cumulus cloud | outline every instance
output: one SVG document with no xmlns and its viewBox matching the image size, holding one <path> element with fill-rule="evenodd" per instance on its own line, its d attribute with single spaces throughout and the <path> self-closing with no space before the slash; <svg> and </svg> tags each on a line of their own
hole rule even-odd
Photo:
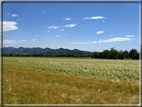
<svg viewBox="0 0 142 107">
<path fill-rule="evenodd" d="M 11 13 L 8 13 L 9 16 Z"/>
<path fill-rule="evenodd" d="M 12 14 L 12 17 L 17 17 L 19 15 L 16 14 Z"/>
<path fill-rule="evenodd" d="M 63 18 L 65 20 L 71 20 L 71 18 L 65 18 L 67 17 Z"/>
<path fill-rule="evenodd" d="M 58 26 L 49 26 L 48 29 L 58 29 Z"/>
<path fill-rule="evenodd" d="M 92 42 L 96 43 L 98 42 L 94 41 Z"/>
<path fill-rule="evenodd" d="M 49 32 L 51 31 L 46 31 Z"/>
<path fill-rule="evenodd" d="M 18 27 L 14 25 L 18 24 L 17 23 L 13 21 L 3 21 L 3 32 L 7 32 L 11 30 L 15 30 L 19 28 Z"/>
<path fill-rule="evenodd" d="M 111 38 L 113 39 L 109 39 L 100 41 L 97 42 L 102 43 L 100 42 L 107 43 L 105 42 L 109 43 L 112 42 L 125 41 L 129 41 L 133 39 L 130 38 Z"/>
<path fill-rule="evenodd" d="M 80 44 L 81 44 L 81 42 L 77 42 Z"/>
<path fill-rule="evenodd" d="M 98 43 L 101 43 L 103 41 L 98 41 Z"/>
<path fill-rule="evenodd" d="M 104 22 L 104 20 L 101 21 Z"/>
<path fill-rule="evenodd" d="M 98 19 L 105 19 L 105 17 L 101 16 L 94 16 L 92 17 L 88 18 L 90 17 L 86 17 L 82 18 L 85 20 L 86 19 L 95 19 L 93 20 Z"/>
<path fill-rule="evenodd" d="M 89 42 L 85 42 L 88 44 L 92 41 L 87 41 Z"/>
<path fill-rule="evenodd" d="M 64 31 L 64 29 L 59 29 L 61 30 L 57 30 L 60 31 Z"/>
<path fill-rule="evenodd" d="M 103 31 L 97 31 L 96 35 L 97 34 L 101 34 L 105 32 Z"/>
<path fill-rule="evenodd" d="M 73 44 L 74 44 L 74 42 L 70 42 Z"/>
<path fill-rule="evenodd" d="M 134 37 L 134 35 L 126 35 L 126 37 Z"/>
<path fill-rule="evenodd" d="M 54 36 L 57 37 L 59 37 L 59 35 Z"/>
<path fill-rule="evenodd" d="M 75 24 L 68 24 L 63 27 L 75 27 L 77 25 Z"/>
</svg>

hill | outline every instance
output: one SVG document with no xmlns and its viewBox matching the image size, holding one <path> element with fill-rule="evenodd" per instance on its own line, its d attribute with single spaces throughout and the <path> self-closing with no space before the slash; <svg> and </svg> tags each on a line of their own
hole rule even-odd
<svg viewBox="0 0 142 107">
<path fill-rule="evenodd" d="M 3 54 L 7 54 L 11 53 L 16 54 L 40 54 L 41 53 L 45 55 L 56 55 L 67 54 L 82 55 L 86 55 L 93 54 L 93 52 L 79 50 L 77 49 L 72 50 L 68 49 L 61 48 L 57 49 L 46 48 L 44 49 L 39 47 L 33 48 L 27 48 L 21 47 L 17 48 L 11 47 L 4 47 L 3 50 Z"/>
</svg>

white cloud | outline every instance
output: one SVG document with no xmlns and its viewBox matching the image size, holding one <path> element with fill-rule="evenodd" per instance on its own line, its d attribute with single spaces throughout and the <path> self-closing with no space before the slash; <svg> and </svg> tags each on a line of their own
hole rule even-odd
<svg viewBox="0 0 142 107">
<path fill-rule="evenodd" d="M 103 31 L 97 31 L 96 35 L 97 34 L 101 34 L 105 32 Z"/>
<path fill-rule="evenodd" d="M 15 30 L 19 28 L 18 27 L 14 25 L 18 24 L 17 23 L 13 21 L 3 21 L 3 32 L 7 32 L 11 30 Z"/>
<path fill-rule="evenodd" d="M 57 37 L 59 37 L 59 35 L 54 36 Z"/>
<path fill-rule="evenodd" d="M 101 43 L 103 41 L 98 41 L 98 43 Z"/>
<path fill-rule="evenodd" d="M 112 37 L 114 36 L 110 35 L 108 36 Z"/>
<path fill-rule="evenodd" d="M 101 16 L 98 16 L 94 17 L 89 18 L 91 19 L 105 19 L 105 17 Z"/>
<path fill-rule="evenodd" d="M 92 42 L 96 43 L 98 42 L 94 41 Z"/>
<path fill-rule="evenodd" d="M 81 42 L 77 42 L 80 44 L 81 44 Z"/>
<path fill-rule="evenodd" d="M 18 43 L 26 42 L 37 41 L 37 39 L 30 39 L 32 40 L 27 41 L 29 40 L 3 40 L 4 45 L 5 44 Z"/>
<path fill-rule="evenodd" d="M 11 13 L 8 13 L 9 16 Z"/>
<path fill-rule="evenodd" d="M 106 31 L 108 31 L 107 29 Z"/>
<path fill-rule="evenodd" d="M 84 19 L 89 19 L 89 17 L 86 17 L 82 19 L 86 20 Z"/>
<path fill-rule="evenodd" d="M 38 37 L 38 35 L 35 35 L 35 37 Z"/>
<path fill-rule="evenodd" d="M 67 36 L 69 35 L 64 35 Z"/>
<path fill-rule="evenodd" d="M 87 41 L 89 42 L 85 42 L 88 44 L 92 41 Z"/>
<path fill-rule="evenodd" d="M 58 26 L 49 26 L 48 29 L 58 29 Z"/>
<path fill-rule="evenodd" d="M 12 14 L 12 17 L 17 17 L 19 15 L 16 14 Z"/>
<path fill-rule="evenodd" d="M 75 24 L 68 24 L 63 27 L 75 27 L 77 25 Z"/>
<path fill-rule="evenodd" d="M 45 11 L 42 12 L 45 13 Z"/>
<path fill-rule="evenodd" d="M 51 31 L 46 31 L 49 32 Z"/>
<path fill-rule="evenodd" d="M 104 22 L 104 20 L 101 21 Z"/>
<path fill-rule="evenodd" d="M 64 18 L 64 20 L 71 20 L 71 18 Z"/>
<path fill-rule="evenodd" d="M 57 30 L 60 31 L 64 31 L 64 29 L 59 29 L 61 30 Z"/>
<path fill-rule="evenodd" d="M 47 37 L 42 37 L 45 38 L 49 38 L 51 36 L 45 36 Z"/>
<path fill-rule="evenodd" d="M 21 43 L 15 40 L 3 40 L 3 44 L 7 44 L 14 43 Z"/>
<path fill-rule="evenodd" d="M 26 42 L 30 42 L 26 40 L 21 40 L 19 41 Z"/>
<path fill-rule="evenodd" d="M 126 37 L 134 37 L 134 35 L 126 35 Z"/>
<path fill-rule="evenodd" d="M 86 42 L 70 42 L 73 44 L 86 44 L 84 43 L 89 44 L 96 44 L 98 42 L 94 41 L 92 42 L 90 41 Z"/>
<path fill-rule="evenodd" d="M 104 43 L 108 42 L 108 43 L 112 42 L 123 41 L 128 41 L 132 39 L 130 38 L 111 38 L 113 39 L 101 40 L 103 41 L 98 41 L 99 43 L 103 42 Z"/>
<path fill-rule="evenodd" d="M 37 39 L 32 39 L 29 41 L 37 41 Z"/>
<path fill-rule="evenodd" d="M 88 17 L 82 18 L 85 19 L 95 19 L 93 20 L 98 19 L 105 19 L 105 17 L 101 16 L 95 16 L 91 17 L 90 18 Z"/>
</svg>

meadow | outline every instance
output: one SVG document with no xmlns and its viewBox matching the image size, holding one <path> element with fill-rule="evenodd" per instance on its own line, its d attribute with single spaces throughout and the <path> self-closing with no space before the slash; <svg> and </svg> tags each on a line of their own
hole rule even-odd
<svg viewBox="0 0 142 107">
<path fill-rule="evenodd" d="M 118 60 L 102 59 L 80 58 L 51 58 L 19 57 L 3 57 L 3 103 L 6 104 L 139 104 L 139 60 Z"/>
</svg>

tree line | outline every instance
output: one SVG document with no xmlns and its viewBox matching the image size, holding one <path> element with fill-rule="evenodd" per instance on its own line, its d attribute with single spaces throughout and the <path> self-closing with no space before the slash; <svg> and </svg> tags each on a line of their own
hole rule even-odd
<svg viewBox="0 0 142 107">
<path fill-rule="evenodd" d="M 80 55 L 68 54 L 52 55 L 45 55 L 41 53 L 39 54 L 12 54 L 14 53 L 7 54 L 3 54 L 3 56 L 9 56 L 24 57 L 88 57 L 95 58 L 110 59 L 129 59 L 127 58 L 135 59 L 139 59 L 139 54 L 137 50 L 135 49 L 131 49 L 129 53 L 127 50 L 123 51 L 121 50 L 119 51 L 113 48 L 109 49 L 111 50 L 105 50 L 102 52 L 95 52 L 91 55 L 92 54 L 86 55 Z"/>
<path fill-rule="evenodd" d="M 131 49 L 129 53 L 127 50 L 123 51 L 121 50 L 119 51 L 113 48 L 109 49 L 111 50 L 104 50 L 103 52 L 97 53 L 99 52 L 94 52 L 94 54 L 90 57 L 93 58 L 97 58 L 112 59 L 122 59 L 127 58 L 125 59 L 129 58 L 134 59 L 139 59 L 139 54 L 136 49 Z"/>
<path fill-rule="evenodd" d="M 91 55 L 79 55 L 69 54 L 65 54 L 51 55 L 45 55 L 41 53 L 39 54 L 16 54 L 10 53 L 8 54 L 3 54 L 3 56 L 10 56 L 23 57 L 91 57 Z"/>
</svg>

